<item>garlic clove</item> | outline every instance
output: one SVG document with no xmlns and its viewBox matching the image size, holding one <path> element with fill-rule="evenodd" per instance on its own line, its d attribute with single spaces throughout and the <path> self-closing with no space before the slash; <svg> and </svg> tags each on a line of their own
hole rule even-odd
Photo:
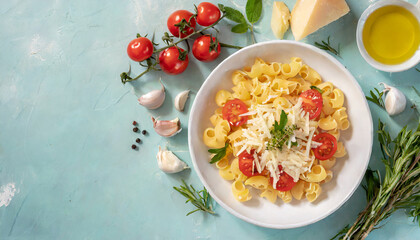
<svg viewBox="0 0 420 240">
<path fill-rule="evenodd" d="M 148 93 L 141 96 L 138 100 L 139 104 L 149 109 L 156 109 L 160 107 L 163 103 L 165 99 L 165 89 L 162 83 L 161 84 L 162 88 L 158 90 L 154 90 Z"/>
<path fill-rule="evenodd" d="M 157 156 L 156 156 L 158 164 L 158 166 L 163 172 L 168 173 L 176 173 L 184 170 L 185 169 L 189 168 L 187 164 L 179 159 L 172 151 L 166 150 L 162 150 L 160 146 L 159 145 L 159 150 Z"/>
<path fill-rule="evenodd" d="M 182 112 L 184 110 L 185 104 L 189 96 L 189 90 L 187 90 L 180 92 L 175 98 L 174 105 L 177 110 Z"/>
<path fill-rule="evenodd" d="M 180 122 L 179 118 L 176 118 L 172 120 L 158 120 L 153 117 L 151 117 L 153 124 L 154 130 L 160 135 L 164 137 L 171 137 L 175 135 L 181 131 Z"/>
<path fill-rule="evenodd" d="M 386 94 L 385 101 L 385 108 L 389 115 L 391 116 L 396 115 L 402 112 L 403 112 L 406 107 L 406 98 L 404 94 L 401 91 L 394 87 L 388 85 L 384 83 L 381 83 L 384 85 Z"/>
</svg>

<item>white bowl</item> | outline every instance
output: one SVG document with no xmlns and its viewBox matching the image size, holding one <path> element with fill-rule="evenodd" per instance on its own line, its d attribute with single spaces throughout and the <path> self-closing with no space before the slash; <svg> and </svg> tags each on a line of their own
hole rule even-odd
<svg viewBox="0 0 420 240">
<path fill-rule="evenodd" d="M 191 156 L 194 167 L 201 181 L 218 204 L 237 217 L 248 222 L 262 227 L 284 229 L 304 226 L 319 221 L 335 211 L 350 198 L 362 180 L 370 158 L 373 136 L 372 117 L 365 97 L 359 85 L 346 68 L 330 55 L 310 45 L 294 41 L 283 40 L 258 43 L 242 49 L 233 54 L 216 67 L 206 80 L 198 92 L 192 107 L 189 120 L 188 141 Z M 242 203 L 235 200 L 231 192 L 231 181 L 227 181 L 221 178 L 216 167 L 209 163 L 209 152 L 202 139 L 204 129 L 211 126 L 209 118 L 217 107 L 214 100 L 216 92 L 221 89 L 230 89 L 233 85 L 231 79 L 231 75 L 233 71 L 253 64 L 257 56 L 268 62 L 274 61 L 287 62 L 294 56 L 302 58 L 304 62 L 319 72 L 324 81 L 329 81 L 342 90 L 346 99 L 345 104 L 347 108 L 351 127 L 342 133 L 339 141 L 343 141 L 348 153 L 347 157 L 337 159 L 337 163 L 333 168 L 334 177 L 332 181 L 322 185 L 322 194 L 314 203 L 310 203 L 305 199 L 300 201 L 294 200 L 288 204 L 281 203 L 280 199 L 274 204 L 265 199 L 260 197 L 254 191 L 252 200 Z"/>
</svg>

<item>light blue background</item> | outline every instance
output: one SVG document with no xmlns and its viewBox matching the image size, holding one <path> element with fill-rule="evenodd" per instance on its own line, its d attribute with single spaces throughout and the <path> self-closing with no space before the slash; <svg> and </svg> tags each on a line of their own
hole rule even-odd
<svg viewBox="0 0 420 240">
<path fill-rule="evenodd" d="M 166 17 L 176 9 L 193 10 L 193 1 L 155 1 L 151 0 L 109 1 L 62 0 L 50 1 L 11 0 L 0 3 L 0 187 L 13 182 L 17 190 L 9 205 L 0 207 L 0 239 L 329 239 L 347 224 L 352 223 L 365 204 L 364 192 L 360 186 L 344 206 L 324 220 L 305 227 L 287 230 L 277 230 L 261 228 L 240 220 L 216 205 L 216 217 L 199 213 L 186 217 L 186 213 L 193 209 L 171 188 L 183 179 L 197 187 L 202 186 L 193 169 L 167 176 L 158 169 L 155 157 L 159 145 L 166 146 L 192 166 L 187 144 L 187 119 L 194 95 L 188 100 L 185 113 L 178 113 L 173 106 L 173 99 L 178 92 L 186 89 L 197 90 L 213 68 L 236 50 L 226 49 L 216 61 L 202 64 L 190 56 L 190 65 L 185 73 L 177 76 L 169 76 L 159 72 L 149 74 L 133 84 L 121 85 L 119 74 L 128 68 L 129 59 L 126 54 L 127 43 L 138 33 L 156 33 L 158 40 L 166 28 Z M 308 43 L 324 40 L 330 35 L 333 46 L 340 43 L 342 58 L 338 58 L 353 74 L 366 93 L 382 81 L 398 87 L 405 93 L 409 101 L 404 114 L 391 118 L 375 105 L 370 104 L 375 127 L 379 117 L 388 124 L 394 134 L 405 124 L 415 125 L 419 115 L 410 107 L 413 103 L 420 104 L 420 99 L 410 87 L 415 86 L 420 90 L 420 73 L 413 69 L 400 73 L 389 74 L 372 69 L 362 58 L 355 43 L 355 30 L 358 18 L 371 1 L 347 0 L 351 10 L 349 14 L 303 40 Z M 381 229 L 373 232 L 367 239 L 412 239 L 420 237 L 420 228 L 401 211 L 397 211 Z M 159 87 L 158 78 L 161 78 L 167 88 L 167 97 L 162 108 L 150 112 L 137 104 L 137 96 Z M 150 116 L 159 116 L 163 119 L 181 118 L 183 131 L 173 138 L 164 139 L 153 132 Z M 274 39 L 270 26 L 272 1 L 265 0 L 262 20 L 256 24 L 256 37 L 259 42 Z M 223 20 L 219 27 L 221 41 L 244 46 L 250 44 L 249 34 L 235 34 L 230 32 L 231 22 Z M 379 147 L 375 140 L 370 166 L 375 169 L 381 167 Z M 133 119 L 150 133 L 145 137 L 131 130 Z M 245 1 L 221 1 L 227 6 L 233 6 L 244 12 Z M 138 136 L 144 140 L 137 151 L 132 151 L 130 147 Z M 143 69 L 132 63 L 133 76 Z M 295 1 L 287 0 L 287 5 L 292 8 Z M 294 39 L 289 31 L 285 39 Z"/>
</svg>

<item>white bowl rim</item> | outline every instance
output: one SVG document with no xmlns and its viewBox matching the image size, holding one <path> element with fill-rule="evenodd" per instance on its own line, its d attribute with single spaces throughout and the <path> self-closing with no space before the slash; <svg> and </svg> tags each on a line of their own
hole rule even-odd
<svg viewBox="0 0 420 240">
<path fill-rule="evenodd" d="M 358 177 L 355 185 L 343 200 L 334 208 L 332 208 L 316 218 L 306 221 L 300 223 L 284 225 L 282 224 L 274 224 L 262 223 L 249 218 L 237 212 L 228 206 L 221 200 L 214 193 L 201 174 L 197 169 L 198 169 L 195 157 L 194 149 L 191 147 L 193 143 L 191 134 L 191 127 L 188 128 L 188 143 L 190 154 L 194 169 L 196 172 L 201 182 L 215 201 L 231 214 L 249 223 L 262 227 L 276 229 L 288 229 L 302 227 L 319 221 L 327 217 L 341 207 L 354 193 L 362 181 L 370 160 L 372 150 L 373 138 L 373 123 L 371 113 L 366 99 L 364 99 L 365 106 L 369 111 L 368 121 L 371 127 L 370 138 L 371 145 L 369 149 L 368 159 L 365 163 L 363 170 Z M 259 46 L 271 44 L 288 44 L 297 45 L 301 47 L 307 48 L 327 58 L 342 69 L 344 73 L 352 82 L 364 96 L 364 94 L 359 84 L 353 76 L 337 59 L 325 52 L 311 45 L 291 40 L 272 40 L 254 44 L 243 48 L 242 48 L 225 59 L 212 71 L 203 83 L 196 95 L 190 113 L 188 126 L 191 126 L 194 115 L 193 113 L 197 107 L 196 104 L 196 100 L 207 84 L 212 77 L 224 63 L 237 54 Z"/>
</svg>

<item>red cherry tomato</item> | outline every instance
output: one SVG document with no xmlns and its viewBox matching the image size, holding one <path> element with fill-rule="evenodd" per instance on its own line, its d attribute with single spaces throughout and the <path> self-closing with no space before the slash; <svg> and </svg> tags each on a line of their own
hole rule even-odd
<svg viewBox="0 0 420 240">
<path fill-rule="evenodd" d="M 134 61 L 138 61 L 139 62 L 148 59 L 153 54 L 153 50 L 154 50 L 152 42 L 147 38 L 143 37 L 140 37 L 135 39 L 130 42 L 127 48 L 127 53 L 130 58 Z"/>
<path fill-rule="evenodd" d="M 337 143 L 336 138 L 332 135 L 328 133 L 322 133 L 318 134 L 312 139 L 313 141 L 322 143 L 322 145 L 314 149 L 314 154 L 317 159 L 322 160 L 326 160 L 332 157 L 335 153 L 337 149 Z"/>
<path fill-rule="evenodd" d="M 183 38 L 193 33 L 196 25 L 196 21 L 192 13 L 186 10 L 177 10 L 170 15 L 167 21 L 167 27 L 173 36 Z M 181 29 L 177 26 L 174 25 L 179 23 L 184 19 L 187 24 L 189 20 L 189 27 L 187 26 L 183 29 Z"/>
<path fill-rule="evenodd" d="M 217 41 L 217 46 L 216 44 L 216 38 L 214 37 L 211 38 L 209 35 L 205 35 L 196 39 L 194 42 L 192 49 L 193 54 L 198 61 L 209 62 L 214 60 L 219 56 L 221 49 L 220 45 Z"/>
<path fill-rule="evenodd" d="M 220 11 L 218 7 L 211 3 L 207 2 L 203 2 L 198 5 L 197 10 L 197 23 L 202 26 L 209 26 L 216 22 L 220 17 Z"/>
<path fill-rule="evenodd" d="M 286 172 L 282 171 L 282 167 L 280 164 L 278 167 L 280 171 L 279 179 L 276 184 L 276 189 L 279 191 L 288 191 L 292 189 L 295 186 L 296 182 L 294 182 L 293 178 L 289 175 Z M 273 184 L 273 179 L 274 178 L 270 177 L 270 184 Z"/>
<path fill-rule="evenodd" d="M 180 60 L 179 58 L 180 54 L 178 49 L 175 47 L 171 47 L 162 51 L 159 55 L 159 64 L 161 68 L 165 73 L 173 75 L 179 74 L 183 72 L 187 68 L 189 61 L 188 55 L 186 55 L 184 60 Z M 179 48 L 183 53 L 185 50 L 181 48 Z"/>
<path fill-rule="evenodd" d="M 323 100 L 322 96 L 320 92 L 316 90 L 310 89 L 300 94 L 300 98 L 303 100 L 302 105 L 302 107 L 304 111 L 309 113 L 309 119 L 313 119 L 317 118 L 320 114 L 322 109 L 323 104 Z"/>
<path fill-rule="evenodd" d="M 223 119 L 228 121 L 231 126 L 240 126 L 246 123 L 248 119 L 248 116 L 238 116 L 247 112 L 248 112 L 248 108 L 244 102 L 236 98 L 235 99 L 228 101 L 224 106 L 222 110 L 222 115 Z"/>
<path fill-rule="evenodd" d="M 254 166 L 254 171 L 252 171 L 252 167 L 254 159 L 254 154 L 255 150 L 253 149 L 249 154 L 247 151 L 243 151 L 242 153 L 238 155 L 238 163 L 240 171 L 245 175 L 249 177 L 253 176 L 262 175 L 267 175 L 269 174 L 268 170 L 264 169 L 263 169 L 261 173 L 262 174 L 258 173 L 256 166 Z"/>
</svg>

